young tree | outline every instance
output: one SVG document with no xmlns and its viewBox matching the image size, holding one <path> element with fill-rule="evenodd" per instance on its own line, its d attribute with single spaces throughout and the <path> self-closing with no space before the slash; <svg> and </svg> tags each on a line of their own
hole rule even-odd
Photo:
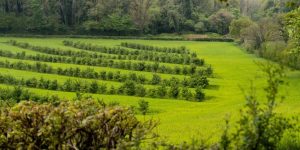
<svg viewBox="0 0 300 150">
<path fill-rule="evenodd" d="M 143 99 L 141 99 L 138 104 L 139 104 L 139 107 L 138 108 L 142 115 L 144 115 L 144 116 L 148 113 L 149 109 L 149 102 L 148 102 Z"/>
<path fill-rule="evenodd" d="M 98 84 L 96 80 L 92 81 L 92 82 L 89 87 L 89 92 L 93 93 L 97 93 L 99 88 Z"/>
<path fill-rule="evenodd" d="M 204 95 L 203 91 L 201 87 L 197 87 L 195 91 L 195 99 L 198 101 L 203 101 L 205 98 L 205 93 Z"/>
<path fill-rule="evenodd" d="M 58 88 L 58 84 L 57 80 L 54 80 L 50 82 L 49 87 L 50 90 L 57 90 Z"/>
<path fill-rule="evenodd" d="M 178 84 L 171 84 L 170 88 L 169 89 L 169 96 L 173 98 L 178 98 L 179 94 L 180 94 L 180 90 Z"/>
<path fill-rule="evenodd" d="M 241 118 L 238 122 L 238 127 L 235 131 L 232 136 L 234 142 L 231 143 L 235 150 L 236 149 L 278 149 L 278 146 L 286 130 L 295 129 L 295 125 L 290 118 L 284 117 L 276 113 L 274 109 L 277 106 L 278 98 L 283 97 L 279 95 L 279 90 L 280 86 L 284 84 L 283 78 L 283 68 L 270 63 L 260 64 L 262 69 L 265 74 L 267 78 L 267 85 L 265 88 L 267 102 L 264 106 L 260 104 L 255 89 L 252 84 L 248 93 L 245 93 L 246 102 L 245 108 L 241 112 Z"/>
<path fill-rule="evenodd" d="M 146 94 L 146 90 L 143 85 L 139 85 L 141 84 L 137 85 L 135 91 L 136 91 L 136 95 L 142 97 L 144 97 Z"/>
<path fill-rule="evenodd" d="M 192 97 L 193 96 L 190 90 L 186 87 L 184 87 L 183 89 L 182 87 L 181 93 L 181 97 L 186 100 L 190 100 Z"/>
<path fill-rule="evenodd" d="M 162 85 L 158 87 L 156 91 L 156 95 L 161 98 L 164 98 L 167 94 L 167 89 L 165 85 L 166 84 L 162 84 Z"/>
<path fill-rule="evenodd" d="M 154 73 L 151 81 L 151 82 L 152 85 L 156 85 L 160 84 L 161 80 L 161 77 L 159 75 L 155 74 Z"/>
<path fill-rule="evenodd" d="M 66 91 L 72 91 L 73 89 L 73 83 L 71 79 L 69 79 L 65 81 L 62 87 L 63 90 Z"/>
<path fill-rule="evenodd" d="M 112 84 L 111 86 L 108 93 L 112 95 L 116 93 L 116 90 L 114 86 Z"/>
<path fill-rule="evenodd" d="M 136 91 L 136 83 L 132 81 L 127 81 L 122 85 L 123 91 L 124 89 L 124 94 L 131 96 L 135 95 L 136 93 L 135 89 Z"/>
</svg>

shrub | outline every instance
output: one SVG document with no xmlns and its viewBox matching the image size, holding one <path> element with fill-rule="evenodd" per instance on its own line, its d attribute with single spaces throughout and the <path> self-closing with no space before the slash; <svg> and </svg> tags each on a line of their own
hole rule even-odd
<svg viewBox="0 0 300 150">
<path fill-rule="evenodd" d="M 203 101 L 205 98 L 205 93 L 204 95 L 203 91 L 201 87 L 197 87 L 195 91 L 195 97 L 196 101 Z"/>
<path fill-rule="evenodd" d="M 32 102 L 23 102 L 11 108 L 7 108 L 1 111 L 0 112 L 0 138 L 0 148 L 11 149 L 94 149 L 114 149 L 120 146 L 132 147 L 144 140 L 156 125 L 156 123 L 152 121 L 141 122 L 137 120 L 132 110 L 118 106 L 112 107 L 105 107 L 101 105 L 101 103 L 91 100 L 81 100 L 83 101 L 67 102 L 62 102 L 57 106 L 50 104 L 39 104 Z"/>
<path fill-rule="evenodd" d="M 143 99 L 141 99 L 138 104 L 139 104 L 139 107 L 138 108 L 142 115 L 144 115 L 144 116 L 148 113 L 149 109 L 149 102 L 148 102 Z"/>
</svg>

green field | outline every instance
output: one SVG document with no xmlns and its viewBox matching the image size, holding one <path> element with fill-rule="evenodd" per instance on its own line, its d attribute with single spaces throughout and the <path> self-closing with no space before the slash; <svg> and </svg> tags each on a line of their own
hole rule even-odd
<svg viewBox="0 0 300 150">
<path fill-rule="evenodd" d="M 209 79 L 212 88 L 204 89 L 207 99 L 203 102 L 193 102 L 181 100 L 143 98 L 150 102 L 151 113 L 146 117 L 159 120 L 160 124 L 156 131 L 163 137 L 165 137 L 173 142 L 179 142 L 185 140 L 189 140 L 194 137 L 201 137 L 201 135 L 210 135 L 213 137 L 220 134 L 219 132 L 222 128 L 224 118 L 227 114 L 231 115 L 234 120 L 245 102 L 240 87 L 247 87 L 252 80 L 259 91 L 258 96 L 263 97 L 262 91 L 265 84 L 265 80 L 263 74 L 255 62 L 265 61 L 261 59 L 246 53 L 233 43 L 211 42 L 175 41 L 163 41 L 127 40 L 115 40 L 93 39 L 68 39 L 66 40 L 77 41 L 99 45 L 108 46 L 119 46 L 121 42 L 127 42 L 166 47 L 174 47 L 185 46 L 192 51 L 197 53 L 199 58 L 204 58 L 207 64 L 212 65 L 214 72 L 214 76 Z M 282 88 L 282 92 L 288 96 L 279 106 L 278 111 L 287 115 L 294 115 L 300 113 L 300 71 L 288 71 L 286 75 L 286 80 L 290 84 Z M 0 38 L 0 49 L 15 52 L 26 51 L 26 54 L 37 54 L 37 52 L 12 46 L 5 43 L 9 40 L 15 40 L 19 42 L 27 42 L 33 45 L 65 49 L 72 49 L 78 52 L 78 49 L 67 47 L 63 45 L 62 41 L 67 39 L 51 38 L 46 39 L 36 38 Z M 25 78 L 42 76 L 47 79 L 56 79 L 61 82 L 67 80 L 68 77 L 57 75 L 53 75 L 31 72 L 15 70 L 0 68 L 0 74 L 10 74 L 16 77 L 21 77 Z M 126 106 L 137 106 L 139 97 L 110 95 L 97 95 L 92 96 L 108 102 L 115 101 Z M 75 95 L 75 93 L 52 91 L 37 89 L 29 89 L 37 94 L 55 94 L 67 99 L 72 99 Z M 112 68 L 100 67 L 94 67 L 98 70 L 107 70 L 118 71 L 126 73 L 131 71 Z M 53 66 L 67 67 L 80 65 L 70 64 L 47 63 Z M 170 78 L 170 76 L 176 76 L 183 79 L 183 75 L 177 75 L 161 74 L 162 78 Z M 139 74 L 143 74 L 147 77 L 151 77 L 152 72 L 142 72 L 134 71 Z M 121 83 L 109 81 L 101 81 L 111 85 L 117 86 Z M 6 60 L 15 61 L 14 59 L 0 57 L 0 60 Z M 1 84 L 1 87 L 5 87 L 10 86 Z M 31 63 L 34 61 L 25 60 Z M 84 68 L 89 66 L 80 66 Z M 174 67 L 174 64 L 169 65 Z"/>
</svg>

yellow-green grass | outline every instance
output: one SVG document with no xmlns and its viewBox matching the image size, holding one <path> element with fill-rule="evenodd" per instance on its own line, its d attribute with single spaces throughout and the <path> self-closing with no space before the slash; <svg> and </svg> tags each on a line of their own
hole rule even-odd
<svg viewBox="0 0 300 150">
<path fill-rule="evenodd" d="M 237 118 L 239 111 L 245 103 L 243 94 L 240 89 L 240 86 L 247 88 L 252 79 L 257 88 L 259 97 L 264 97 L 263 91 L 263 87 L 266 83 L 264 75 L 254 61 L 265 61 L 244 52 L 237 46 L 233 43 L 211 42 L 174 41 L 163 41 L 127 40 L 92 39 L 68 39 L 68 40 L 92 43 L 98 43 L 102 45 L 109 46 L 119 45 L 122 42 L 128 42 L 170 47 L 185 46 L 197 53 L 199 57 L 204 58 L 207 63 L 212 65 L 216 78 L 210 79 L 210 84 L 216 85 L 216 89 L 204 90 L 208 98 L 206 101 L 200 103 L 177 100 L 155 99 L 145 98 L 150 104 L 150 108 L 158 113 L 149 114 L 148 118 L 153 117 L 161 122 L 157 130 L 159 134 L 176 143 L 186 140 L 190 140 L 192 137 L 211 136 L 215 139 L 220 133 L 226 114 L 230 114 L 233 121 Z M 277 111 L 286 115 L 299 115 L 300 111 L 300 71 L 287 71 L 286 81 L 290 84 L 282 88 L 282 93 L 287 94 L 287 98 L 280 104 Z M 0 42 L 13 39 L 34 44 L 34 45 L 63 47 L 62 42 L 63 38 L 36 39 L 38 38 L 0 38 Z M 138 100 L 141 99 L 137 97 L 102 95 L 93 95 L 96 97 L 102 98 L 106 101 L 116 101 L 123 105 L 128 106 L 133 105 L 137 106 Z M 30 89 L 33 91 L 42 94 L 57 94 L 63 97 L 69 98 L 73 98 L 76 94 L 63 92 L 41 90 L 37 89 Z"/>
</svg>

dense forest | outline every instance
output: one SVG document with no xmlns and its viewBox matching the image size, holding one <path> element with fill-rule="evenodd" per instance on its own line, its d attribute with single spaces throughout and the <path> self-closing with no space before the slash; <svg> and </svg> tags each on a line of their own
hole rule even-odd
<svg viewBox="0 0 300 150">
<path fill-rule="evenodd" d="M 299 5 L 299 1 L 295 0 L 208 0 L 0 0 L 0 32 L 5 33 L 21 33 L 44 34 L 82 34 L 105 35 L 126 35 L 147 34 L 195 32 L 200 33 L 209 32 L 213 32 L 221 34 L 228 34 L 230 23 L 234 20 L 245 17 L 251 20 L 257 21 L 263 18 L 273 17 L 279 14 L 287 12 L 295 8 Z"/>
</svg>

